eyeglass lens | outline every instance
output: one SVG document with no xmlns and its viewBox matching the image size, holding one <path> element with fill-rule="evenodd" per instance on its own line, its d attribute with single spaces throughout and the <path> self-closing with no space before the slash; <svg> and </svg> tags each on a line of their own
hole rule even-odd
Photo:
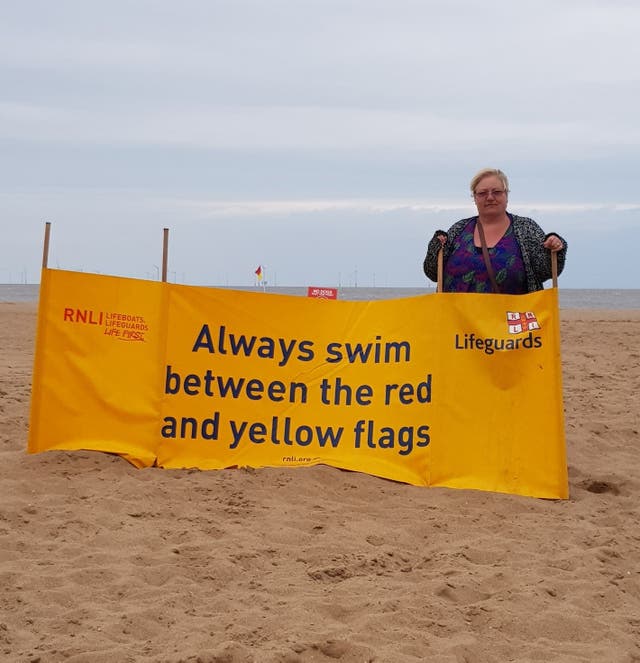
<svg viewBox="0 0 640 663">
<path fill-rule="evenodd" d="M 496 190 L 484 190 L 475 192 L 476 197 L 482 198 L 486 198 L 490 195 L 496 198 L 504 194 L 505 192 L 504 190 L 500 190 L 494 189 Z"/>
</svg>

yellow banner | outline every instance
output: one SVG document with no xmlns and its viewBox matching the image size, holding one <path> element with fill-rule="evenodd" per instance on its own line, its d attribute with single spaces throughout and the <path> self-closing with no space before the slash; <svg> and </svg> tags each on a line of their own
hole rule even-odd
<svg viewBox="0 0 640 663">
<path fill-rule="evenodd" d="M 568 497 L 564 435 L 557 290 L 521 295 L 432 294 L 391 300 L 348 302 L 162 283 L 45 269 L 42 277 L 28 451 L 34 453 L 52 449 L 89 449 L 119 453 L 138 466 L 219 468 L 312 465 L 320 463 L 418 485 L 480 489 L 550 498 Z"/>
</svg>

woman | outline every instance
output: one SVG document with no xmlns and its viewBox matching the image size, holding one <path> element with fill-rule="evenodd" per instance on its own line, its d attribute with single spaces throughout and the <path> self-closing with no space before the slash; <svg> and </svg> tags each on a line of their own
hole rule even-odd
<svg viewBox="0 0 640 663">
<path fill-rule="evenodd" d="M 424 272 L 429 279 L 437 282 L 437 257 L 439 250 L 443 247 L 443 292 L 498 292 L 508 294 L 522 294 L 543 289 L 543 282 L 552 277 L 550 253 L 557 253 L 558 273 L 562 272 L 565 261 L 567 245 L 564 239 L 555 233 L 546 234 L 532 219 L 511 214 L 507 210 L 509 188 L 507 176 L 499 169 L 483 169 L 472 178 L 470 186 L 477 210 L 477 216 L 460 220 L 451 226 L 447 232 L 438 229 L 430 241 L 423 265 Z"/>
</svg>

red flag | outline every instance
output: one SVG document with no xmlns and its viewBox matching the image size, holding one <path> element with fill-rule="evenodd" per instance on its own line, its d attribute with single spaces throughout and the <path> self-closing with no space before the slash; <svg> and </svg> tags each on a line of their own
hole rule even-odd
<svg viewBox="0 0 640 663">
<path fill-rule="evenodd" d="M 263 274 L 261 265 L 259 265 L 255 271 L 255 273 L 259 281 L 262 280 L 263 276 Z"/>
</svg>

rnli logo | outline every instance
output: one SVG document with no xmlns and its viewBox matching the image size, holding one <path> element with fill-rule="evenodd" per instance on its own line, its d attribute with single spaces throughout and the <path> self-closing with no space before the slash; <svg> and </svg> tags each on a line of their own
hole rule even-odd
<svg viewBox="0 0 640 663">
<path fill-rule="evenodd" d="M 92 325 L 101 330 L 103 334 L 117 340 L 133 342 L 144 342 L 146 333 L 150 330 L 144 316 L 128 312 L 87 309 L 82 309 L 71 307 L 65 307 L 63 313 L 63 322 L 86 325 Z"/>
<path fill-rule="evenodd" d="M 508 332 L 511 334 L 519 334 L 540 329 L 541 327 L 537 320 L 536 315 L 532 312 L 513 312 L 509 311 L 507 314 L 507 322 Z"/>
</svg>

